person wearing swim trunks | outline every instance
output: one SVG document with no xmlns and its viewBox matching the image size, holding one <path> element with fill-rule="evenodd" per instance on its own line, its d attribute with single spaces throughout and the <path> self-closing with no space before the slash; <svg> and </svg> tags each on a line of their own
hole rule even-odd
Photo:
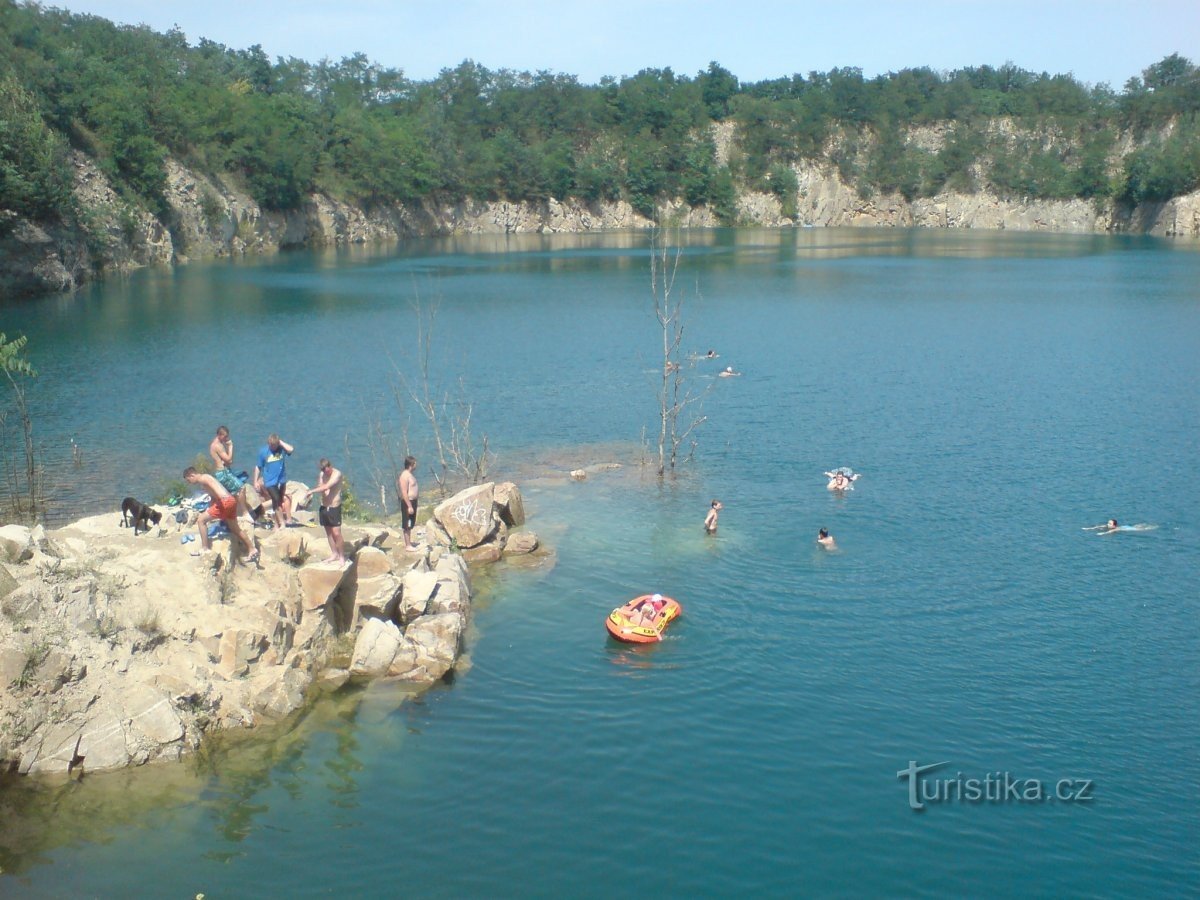
<svg viewBox="0 0 1200 900">
<path fill-rule="evenodd" d="M 287 492 L 286 467 L 285 463 L 286 457 L 294 452 L 294 447 L 281 440 L 278 434 L 272 433 L 268 438 L 266 444 L 260 449 L 254 475 L 255 486 L 259 493 L 272 499 L 276 527 L 285 528 L 291 521 L 291 507 Z"/>
<path fill-rule="evenodd" d="M 211 540 L 208 533 L 208 525 L 214 521 L 223 521 L 234 535 L 245 545 L 247 553 L 246 562 L 255 562 L 259 556 L 253 542 L 242 529 L 238 521 L 236 498 L 227 491 L 214 476 L 200 473 L 193 467 L 189 467 L 183 471 L 183 479 L 190 484 L 198 485 L 210 496 L 210 507 L 198 516 L 197 523 L 202 547 L 206 551 L 211 549 Z"/>
<path fill-rule="evenodd" d="M 416 523 L 419 489 L 415 473 L 417 461 L 413 456 L 406 456 L 404 463 L 404 469 L 397 479 L 398 496 L 400 500 L 402 521 L 402 532 L 405 548 L 408 552 L 420 549 L 412 542 L 411 533 Z"/>
<path fill-rule="evenodd" d="M 322 563 L 344 563 L 344 548 L 341 530 L 341 508 L 343 477 L 341 472 L 332 466 L 328 459 L 322 458 L 319 463 L 318 483 L 304 493 L 306 498 L 316 493 L 322 493 L 321 504 L 318 515 L 319 522 L 325 529 L 332 555 Z"/>
<path fill-rule="evenodd" d="M 713 499 L 709 510 L 704 521 L 704 528 L 706 533 L 711 535 L 717 532 L 719 512 L 723 508 L 723 504 L 717 499 Z"/>
<path fill-rule="evenodd" d="M 217 427 L 215 436 L 210 444 L 209 451 L 216 470 L 230 468 L 232 464 L 233 450 L 233 445 L 228 428 L 223 425 Z"/>
</svg>

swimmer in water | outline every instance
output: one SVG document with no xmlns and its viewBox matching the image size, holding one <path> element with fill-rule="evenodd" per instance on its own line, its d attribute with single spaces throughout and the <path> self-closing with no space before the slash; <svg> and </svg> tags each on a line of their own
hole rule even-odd
<svg viewBox="0 0 1200 900">
<path fill-rule="evenodd" d="M 718 525 L 719 511 L 723 509 L 723 505 L 718 499 L 713 499 L 709 510 L 704 521 L 704 527 L 706 534 L 712 535 L 716 534 Z"/>
<path fill-rule="evenodd" d="M 838 491 L 853 490 L 853 482 L 859 478 L 861 474 L 851 472 L 845 469 L 837 470 L 823 473 L 830 479 L 826 489 L 833 491 Z"/>
<path fill-rule="evenodd" d="M 836 544 L 834 539 L 825 528 L 820 528 L 817 539 L 817 543 L 827 550 L 831 550 L 836 549 Z"/>
<path fill-rule="evenodd" d="M 1141 523 L 1133 525 L 1122 525 L 1115 519 L 1109 519 L 1104 525 L 1088 526 L 1083 528 L 1083 530 L 1094 531 L 1100 536 L 1121 532 L 1146 532 L 1156 530 L 1158 526 L 1156 525 Z"/>
<path fill-rule="evenodd" d="M 732 366 L 728 366 L 726 369 L 719 373 L 719 377 L 734 377 L 742 375 L 740 372 L 734 370 Z"/>
</svg>

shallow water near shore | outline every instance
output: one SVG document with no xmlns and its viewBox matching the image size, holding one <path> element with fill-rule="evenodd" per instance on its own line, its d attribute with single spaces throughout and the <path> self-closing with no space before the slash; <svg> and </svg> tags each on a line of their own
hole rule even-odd
<svg viewBox="0 0 1200 900">
<path fill-rule="evenodd" d="M 74 297 L 6 308 L 3 331 L 27 334 L 39 376 L 32 399 L 66 517 L 115 507 L 123 495 L 149 496 L 204 448 L 218 422 L 230 425 L 241 467 L 271 429 L 298 447 L 288 474 L 311 481 L 317 458 L 329 454 L 360 485 L 376 463 L 364 437 L 376 415 L 401 434 L 389 384 L 395 366 L 414 373 L 414 297 L 436 312 L 433 378 L 463 381 L 475 403 L 474 425 L 499 451 L 498 474 L 522 483 L 531 527 L 556 548 L 553 568 L 499 568 L 484 578 L 465 672 L 409 703 L 384 686 L 318 702 L 289 733 L 163 772 L 92 776 L 69 788 L 21 788 L 21 840 L 0 838 L 2 896 L 316 895 L 515 896 L 945 895 L 1042 896 L 1183 895 L 1200 891 L 1200 832 L 1191 789 L 1200 779 L 1200 473 L 1200 248 L 1194 243 L 1116 237 L 806 229 L 685 233 L 676 290 L 686 292 L 684 350 L 721 353 L 686 370 L 706 396 L 695 461 L 662 485 L 637 465 L 642 427 L 653 429 L 660 334 L 650 308 L 645 235 L 479 238 L 415 242 L 397 250 L 288 255 L 255 264 L 216 264 L 137 274 Z M 655 647 L 626 647 L 606 638 L 602 618 L 625 598 L 654 589 L 677 597 L 685 612 Z M 968 780 L 1066 785 L 1073 797 L 967 799 Z M 865 473 L 852 492 L 829 493 L 821 472 L 845 464 Z M 912 810 L 907 768 L 947 762 L 923 777 L 925 809 Z M 1081 529 L 1110 518 L 1155 529 L 1101 536 Z M 719 536 L 707 539 L 700 526 L 711 498 L 723 500 Z M 567 469 L 612 461 L 623 465 L 572 483 Z M 409 440 L 424 465 L 433 454 L 414 417 Z M 814 545 L 820 526 L 837 537 L 836 553 Z M 728 364 L 744 376 L 714 378 Z"/>
</svg>

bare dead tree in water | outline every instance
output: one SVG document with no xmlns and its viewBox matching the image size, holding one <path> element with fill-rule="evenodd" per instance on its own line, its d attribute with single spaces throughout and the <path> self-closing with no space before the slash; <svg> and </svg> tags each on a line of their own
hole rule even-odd
<svg viewBox="0 0 1200 900">
<path fill-rule="evenodd" d="M 655 315 L 661 329 L 662 341 L 661 383 L 658 390 L 659 408 L 659 421 L 657 474 L 661 477 L 669 470 L 673 472 L 679 463 L 680 447 L 691 438 L 688 459 L 694 453 L 696 442 L 690 436 L 707 418 L 700 414 L 698 405 L 690 413 L 688 409 L 702 400 L 702 396 L 694 393 L 684 374 L 684 364 L 692 361 L 682 359 L 680 351 L 684 330 L 683 310 L 684 292 L 675 293 L 675 282 L 681 256 L 680 248 L 670 251 L 657 234 L 652 244 L 651 263 L 651 288 Z"/>
<path fill-rule="evenodd" d="M 432 366 L 434 328 L 438 304 L 425 305 L 418 296 L 413 303 L 417 321 L 417 372 L 415 380 L 408 377 L 396 366 L 397 386 L 394 390 L 398 410 L 404 406 L 401 390 L 419 410 L 429 426 L 434 444 L 438 467 L 433 473 L 440 492 L 445 493 L 450 483 L 464 481 L 472 485 L 486 481 L 496 456 L 489 448 L 489 435 L 475 433 L 472 423 L 474 404 L 468 397 L 465 381 L 460 377 L 454 390 L 436 384 Z"/>
</svg>

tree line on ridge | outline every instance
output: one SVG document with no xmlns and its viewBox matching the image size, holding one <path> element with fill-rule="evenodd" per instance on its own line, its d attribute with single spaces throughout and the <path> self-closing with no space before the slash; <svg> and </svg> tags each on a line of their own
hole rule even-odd
<svg viewBox="0 0 1200 900">
<path fill-rule="evenodd" d="M 93 157 L 128 201 L 165 217 L 166 156 L 200 171 L 234 176 L 260 205 L 280 211 L 297 207 L 314 191 L 362 205 L 472 199 L 626 201 L 648 217 L 665 198 L 710 206 L 724 222 L 735 223 L 738 190 L 772 191 L 794 215 L 797 182 L 792 165 L 804 160 L 829 160 L 860 193 L 897 192 L 909 200 L 951 190 L 1027 198 L 1088 198 L 1131 203 L 1161 201 L 1200 189 L 1200 69 L 1176 53 L 1150 66 L 1116 92 L 1105 84 L 1088 86 L 1067 75 L 1036 74 L 1008 64 L 939 72 L 919 67 L 866 79 L 859 69 L 844 68 L 747 83 L 715 62 L 692 77 L 657 68 L 589 85 L 568 74 L 488 69 L 468 60 L 428 81 L 413 81 L 358 54 L 339 61 L 270 60 L 258 44 L 242 51 L 203 39 L 192 47 L 177 29 L 164 33 L 14 0 L 0 0 L 0 208 L 35 219 L 78 221 L 67 151 L 76 147 Z M 711 125 L 732 122 L 736 137 L 727 164 L 719 163 Z M 939 128 L 942 139 L 926 146 L 911 136 L 922 127 Z"/>
</svg>

